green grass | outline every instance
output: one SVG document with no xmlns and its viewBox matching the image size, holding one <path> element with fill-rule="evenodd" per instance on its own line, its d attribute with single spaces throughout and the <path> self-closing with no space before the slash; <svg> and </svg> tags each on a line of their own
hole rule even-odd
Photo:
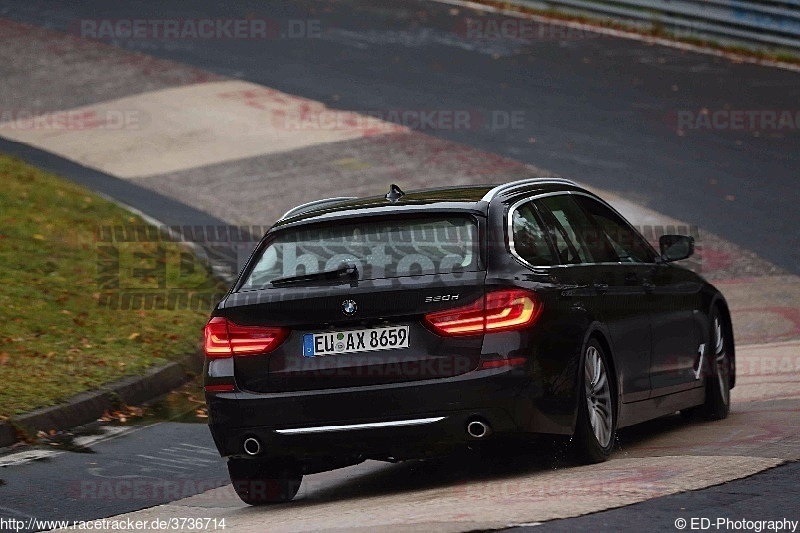
<svg viewBox="0 0 800 533">
<path fill-rule="evenodd" d="M 96 237 L 98 227 L 144 225 L 138 217 L 78 186 L 12 158 L 0 155 L 0 284 L 0 420 L 40 407 L 53 405 L 80 392 L 94 389 L 125 376 L 139 374 L 149 367 L 180 359 L 200 350 L 201 332 L 209 309 L 183 310 L 114 310 L 100 305 L 101 295 L 119 290 L 98 275 L 98 258 L 103 259 Z M 186 268 L 186 250 L 178 243 L 159 241 L 120 244 L 120 287 L 158 288 L 158 279 L 131 273 L 133 268 L 167 267 L 165 285 L 168 290 L 190 292 L 205 284 L 204 292 L 219 292 L 225 290 L 196 259 L 190 268 Z M 152 253 L 160 249 L 163 257 L 154 259 Z M 138 257 L 135 252 L 150 253 L 149 257 Z"/>
</svg>

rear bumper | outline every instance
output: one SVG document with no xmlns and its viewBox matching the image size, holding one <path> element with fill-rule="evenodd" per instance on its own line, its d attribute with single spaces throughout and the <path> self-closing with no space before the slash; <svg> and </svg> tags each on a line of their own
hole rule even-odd
<svg viewBox="0 0 800 533">
<path fill-rule="evenodd" d="M 263 454 L 273 457 L 286 456 L 300 460 L 327 457 L 351 457 L 407 459 L 440 452 L 474 440 L 466 431 L 467 422 L 477 419 L 488 423 L 495 434 L 519 432 L 569 434 L 572 430 L 573 403 L 543 397 L 542 388 L 521 367 L 475 371 L 449 378 L 386 385 L 313 391 L 255 394 L 241 391 L 207 394 L 211 432 L 221 456 L 246 456 L 243 445 L 246 438 L 253 437 L 260 441 Z"/>
</svg>

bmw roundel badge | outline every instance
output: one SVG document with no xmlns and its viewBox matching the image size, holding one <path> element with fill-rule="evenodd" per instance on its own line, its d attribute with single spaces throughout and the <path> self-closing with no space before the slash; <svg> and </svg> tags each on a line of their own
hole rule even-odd
<svg viewBox="0 0 800 533">
<path fill-rule="evenodd" d="M 348 316 L 352 316 L 356 313 L 358 308 L 356 302 L 349 299 L 342 302 L 342 311 L 344 315 Z"/>
</svg>

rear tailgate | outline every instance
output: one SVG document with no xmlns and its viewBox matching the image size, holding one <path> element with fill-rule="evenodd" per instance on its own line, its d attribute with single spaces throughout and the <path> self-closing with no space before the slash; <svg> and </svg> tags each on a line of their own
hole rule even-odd
<svg viewBox="0 0 800 533">
<path fill-rule="evenodd" d="M 282 326 L 289 330 L 287 339 L 271 353 L 235 358 L 235 372 L 238 387 L 255 392 L 297 391 L 405 382 L 458 375 L 478 367 L 483 335 L 440 336 L 424 325 L 424 314 L 478 301 L 484 297 L 485 270 L 480 259 L 478 220 L 474 217 L 449 216 L 352 222 L 334 227 L 302 228 L 279 232 L 279 237 L 264 247 L 253 271 L 246 276 L 243 288 L 229 296 L 222 311 L 230 321 L 240 325 Z M 359 275 L 350 279 L 305 281 L 294 284 L 272 285 L 265 280 L 330 269 L 343 259 L 357 266 Z"/>
</svg>

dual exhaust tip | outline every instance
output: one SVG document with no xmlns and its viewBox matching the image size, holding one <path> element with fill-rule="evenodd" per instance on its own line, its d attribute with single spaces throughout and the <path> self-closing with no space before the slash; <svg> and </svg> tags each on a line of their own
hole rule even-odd
<svg viewBox="0 0 800 533">
<path fill-rule="evenodd" d="M 467 423 L 466 430 L 468 435 L 475 439 L 482 439 L 492 435 L 492 429 L 489 424 L 481 420 L 473 419 Z M 244 452 L 250 456 L 258 456 L 262 451 L 262 446 L 260 441 L 255 437 L 249 437 L 244 440 L 243 445 Z"/>
<path fill-rule="evenodd" d="M 492 430 L 491 426 L 487 423 L 481 420 L 473 419 L 467 423 L 466 430 L 469 436 L 475 439 L 482 439 L 487 437 L 492 434 Z"/>
<path fill-rule="evenodd" d="M 257 438 L 253 437 L 249 437 L 244 440 L 243 447 L 246 454 L 250 456 L 255 456 L 260 454 L 262 450 L 262 446 L 260 442 Z"/>
</svg>

